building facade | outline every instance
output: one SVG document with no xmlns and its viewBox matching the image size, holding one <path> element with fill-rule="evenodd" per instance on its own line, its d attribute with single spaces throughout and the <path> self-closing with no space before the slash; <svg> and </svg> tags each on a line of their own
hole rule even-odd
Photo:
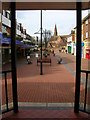
<svg viewBox="0 0 90 120">
<path fill-rule="evenodd" d="M 82 23 L 82 29 L 81 42 L 81 58 L 88 59 L 90 59 L 90 13 L 85 17 L 83 18 Z M 74 45 L 75 49 L 76 49 L 76 45 L 77 45 L 76 41 L 77 27 L 73 28 L 75 29 L 75 47 Z M 77 54 L 75 53 L 74 53 L 75 55 Z M 75 50 L 75 51 L 76 51 L 76 50 Z"/>
<path fill-rule="evenodd" d="M 1 14 L 2 20 L 2 27 L 1 31 L 2 33 L 1 35 L 3 39 L 2 42 L 2 62 L 3 64 L 11 62 L 11 15 L 10 11 L 4 10 L 2 10 L 2 16 Z M 31 43 L 31 37 L 30 35 L 26 33 L 26 28 L 25 30 L 21 23 L 18 23 L 16 19 L 16 53 L 17 59 L 26 55 L 24 54 L 27 52 L 24 52 L 28 50 L 26 49 L 30 49 L 30 45 L 25 45 L 23 45 L 27 43 L 23 41 L 27 41 L 27 35 L 30 36 L 30 40 L 28 36 L 28 44 L 29 44 L 30 41 Z M 6 38 L 6 43 L 5 41 Z"/>
<path fill-rule="evenodd" d="M 72 30 L 70 34 L 70 35 L 67 36 L 67 53 L 69 53 L 73 55 L 76 55 L 75 50 L 76 52 L 76 48 L 74 47 L 75 45 L 75 38 L 74 40 L 75 36 L 74 38 L 75 34 L 75 31 Z"/>
<path fill-rule="evenodd" d="M 83 28 L 83 35 L 84 49 L 84 58 L 89 59 L 90 59 L 90 13 L 82 20 Z"/>
</svg>

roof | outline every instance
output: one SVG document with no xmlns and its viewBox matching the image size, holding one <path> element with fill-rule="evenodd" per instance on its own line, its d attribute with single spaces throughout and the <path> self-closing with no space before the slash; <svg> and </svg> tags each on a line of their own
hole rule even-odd
<svg viewBox="0 0 90 120">
<path fill-rule="evenodd" d="M 58 37 L 59 36 L 53 36 L 48 40 L 51 41 L 57 41 Z"/>
<path fill-rule="evenodd" d="M 66 37 L 70 35 L 68 35 L 59 35 L 62 37 Z"/>
<path fill-rule="evenodd" d="M 30 0 L 30 2 L 16 2 L 16 10 L 42 10 L 40 9 L 45 10 L 76 10 L 76 1 L 72 2 L 68 1 L 70 2 L 65 1 L 67 2 L 64 1 L 63 3 L 63 1 L 59 2 L 53 2 L 53 0 L 48 0 L 48 2 L 45 2 L 46 1 L 44 0 L 41 1 L 45 1 L 44 2 L 40 2 L 40 0 L 37 0 L 37 3 L 36 0 Z M 89 2 L 82 2 L 82 9 L 85 10 L 90 8 L 89 0 L 85 0 Z M 9 11 L 10 7 L 10 2 L 3 2 L 3 9 L 8 9 Z M 7 0 L 9 1 L 11 0 Z M 21 1 L 23 0 L 19 0 Z"/>
</svg>

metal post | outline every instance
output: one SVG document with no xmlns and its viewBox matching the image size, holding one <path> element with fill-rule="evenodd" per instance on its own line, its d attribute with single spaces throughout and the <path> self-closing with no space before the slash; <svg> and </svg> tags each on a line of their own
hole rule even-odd
<svg viewBox="0 0 90 120">
<path fill-rule="evenodd" d="M 45 30 L 45 55 L 47 53 L 46 51 L 47 45 L 47 43 L 46 38 L 47 40 L 46 36 L 47 32 L 46 34 L 46 28 Z"/>
<path fill-rule="evenodd" d="M 7 73 L 5 71 L 5 88 L 6 98 L 6 102 L 7 112 L 8 110 L 8 98 L 7 85 Z"/>
<path fill-rule="evenodd" d="M 84 111 L 86 111 L 86 105 L 87 95 L 87 91 L 88 79 L 88 72 L 86 72 L 86 81 L 85 90 L 85 94 L 84 107 Z"/>
<path fill-rule="evenodd" d="M 47 47 L 47 43 L 46 38 L 47 40 L 46 35 L 46 28 L 45 30 L 45 50 Z"/>
<path fill-rule="evenodd" d="M 1 41 L 2 37 L 0 37 L 0 71 L 2 71 L 2 48 L 1 50 L 2 46 Z M 0 32 L 2 32 L 2 2 L 0 0 Z M 2 73 L 0 73 L 0 93 L 2 93 L 2 83 L 1 85 L 2 81 Z M 0 106 L 2 104 L 1 100 L 2 96 L 2 94 L 0 94 Z M 1 109 L 0 107 L 0 114 L 2 114 Z M 1 115 L 1 117 L 2 117 L 2 116 Z"/>
<path fill-rule="evenodd" d="M 77 2 L 76 4 L 77 10 L 77 43 L 76 56 L 76 79 L 75 92 L 75 101 L 74 112 L 77 113 L 79 112 L 79 105 L 80 91 L 80 80 L 81 76 L 80 78 L 81 74 L 81 71 L 80 73 L 81 67 L 81 10 L 82 6 L 81 8 L 81 2 Z"/>
<path fill-rule="evenodd" d="M 41 11 L 41 70 L 40 75 L 43 75 L 42 68 L 42 9 Z"/>
<path fill-rule="evenodd" d="M 15 15 L 15 11 L 16 3 L 15 2 L 11 2 L 11 60 L 12 74 L 12 84 L 13 96 L 13 100 L 14 112 L 17 113 L 18 111 L 18 106 L 17 91 L 17 79 L 16 64 L 16 42 L 15 38 L 16 34 L 16 30 Z"/>
<path fill-rule="evenodd" d="M 37 37 L 37 47 L 38 45 L 38 35 Z"/>
</svg>

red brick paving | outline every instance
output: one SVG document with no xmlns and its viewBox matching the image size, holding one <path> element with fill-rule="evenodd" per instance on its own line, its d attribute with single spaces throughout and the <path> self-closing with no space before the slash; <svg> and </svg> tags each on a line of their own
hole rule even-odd
<svg viewBox="0 0 90 120">
<path fill-rule="evenodd" d="M 56 58 L 52 56 L 52 65 L 46 64 L 43 65 L 43 72 L 45 74 L 41 76 L 40 73 L 40 66 L 37 66 L 36 64 L 36 60 L 35 60 L 32 62 L 34 63 L 29 65 L 25 64 L 20 68 L 17 70 L 18 80 L 18 98 L 19 102 L 44 102 L 55 103 L 74 102 L 75 86 L 75 79 L 71 72 L 70 72 L 61 64 L 57 64 L 57 62 Z M 8 119 L 5 120 L 7 120 L 21 118 L 67 118 L 65 119 L 69 118 L 73 120 L 75 118 L 81 119 L 84 118 L 90 118 L 87 114 L 81 112 L 78 114 L 74 114 L 73 110 L 38 110 L 34 109 L 36 110 L 19 110 L 19 113 L 17 114 L 13 114 L 13 112 L 8 113 L 3 115 L 3 118 L 6 118 L 8 115 Z M 8 80 L 9 102 L 13 101 L 12 100 L 12 92 L 10 75 L 8 75 Z M 4 79 L 2 83 L 3 87 L 3 105 L 5 102 L 5 98 L 4 83 Z M 82 92 L 83 92 L 84 89 L 83 84 L 81 88 Z M 68 61 L 70 62 L 70 60 L 66 60 L 67 63 Z M 73 66 L 73 65 L 74 64 L 70 65 Z M 69 64 L 71 63 L 68 63 Z"/>
<path fill-rule="evenodd" d="M 59 50 L 57 49 L 53 50 L 55 51 L 55 54 L 61 56 L 64 62 L 70 66 L 68 67 L 70 67 L 74 70 L 76 71 L 76 56 L 72 55 L 68 53 L 68 54 L 63 53 L 59 53 Z M 81 61 L 81 69 L 84 70 L 82 69 L 86 70 L 90 70 L 89 68 L 90 62 L 90 60 L 82 58 Z"/>
<path fill-rule="evenodd" d="M 56 57 L 53 57 L 52 55 L 52 65 L 46 64 L 43 65 L 43 71 L 44 75 L 41 76 L 40 73 L 40 66 L 37 66 L 36 59 L 33 62 L 33 64 L 27 64 L 17 70 L 18 75 L 18 98 L 19 102 L 43 102 L 56 103 L 63 102 L 61 103 L 68 102 L 74 102 L 74 91 L 75 87 L 74 86 L 74 82 L 75 80 L 73 75 L 61 64 L 57 64 L 57 62 Z M 11 81 L 9 80 L 8 87 L 11 95 L 10 85 Z M 4 88 L 3 90 L 3 97 L 4 95 Z M 4 102 L 4 97 L 3 100 Z M 4 83 L 3 84 L 4 86 Z"/>
<path fill-rule="evenodd" d="M 69 103 L 74 102 L 75 86 L 75 79 L 72 73 L 67 70 L 62 64 L 57 64 L 57 58 L 51 55 L 52 63 L 51 67 L 48 63 L 43 65 L 43 72 L 45 74 L 41 76 L 40 73 L 40 66 L 37 66 L 36 59 L 34 59 L 33 64 L 26 64 L 25 58 L 21 63 L 21 64 L 25 64 L 21 66 L 23 67 L 18 68 L 17 72 L 18 80 L 18 98 L 19 102 L 31 102 L 54 103 Z M 8 84 L 9 102 L 12 102 L 12 91 L 10 75 L 9 74 Z M 4 79 L 2 83 L 3 85 L 3 101 L 2 99 L 3 105 L 5 102 L 5 94 L 4 83 Z M 66 61 L 66 64 L 67 62 L 70 66 L 70 60 L 73 61 L 74 61 L 74 57 L 73 60 L 68 57 Z M 82 85 L 82 90 L 81 94 L 83 94 L 84 87 Z M 74 62 L 71 66 L 75 65 L 75 63 Z M 65 54 L 62 55 L 65 56 Z M 20 62 L 19 63 L 20 65 Z M 83 98 L 82 99 L 83 101 Z"/>
<path fill-rule="evenodd" d="M 59 50 L 57 49 L 53 50 L 55 51 L 55 54 L 60 56 L 61 57 L 62 57 L 64 63 L 68 66 L 73 70 L 76 72 L 76 56 L 72 55 L 68 53 L 68 54 L 63 53 L 59 53 Z M 81 70 L 89 70 L 90 72 L 90 60 L 82 58 L 81 61 Z M 83 104 L 84 101 L 85 91 L 85 86 L 84 88 L 82 84 L 81 83 L 80 89 L 81 93 L 80 91 L 80 100 Z M 90 98 L 89 94 L 90 96 L 90 89 L 88 89 L 87 93 L 88 91 L 87 99 L 87 103 L 90 104 L 89 100 L 90 102 L 89 98 L 90 100 Z M 81 73 L 81 79 L 83 76 L 86 80 L 86 74 L 85 73 Z M 88 77 L 88 81 L 90 82 L 90 74 Z M 90 88 L 90 83 L 89 86 Z M 84 83 L 85 83 L 85 82 L 84 81 Z"/>
<path fill-rule="evenodd" d="M 90 116 L 90 115 L 89 115 L 85 113 L 80 112 L 79 114 L 75 114 L 73 110 L 19 110 L 19 113 L 15 114 L 12 112 L 7 113 L 3 115 L 3 120 L 15 120 L 16 118 L 16 120 L 20 119 L 24 120 L 22 119 L 28 118 L 29 120 L 33 118 L 36 120 L 38 118 L 43 118 L 41 119 L 47 118 L 48 119 L 52 118 L 52 119 L 56 118 L 60 119 L 64 119 L 68 120 L 66 119 L 77 120 L 82 120 L 86 119 L 84 120 L 88 119 L 89 120 Z"/>
</svg>

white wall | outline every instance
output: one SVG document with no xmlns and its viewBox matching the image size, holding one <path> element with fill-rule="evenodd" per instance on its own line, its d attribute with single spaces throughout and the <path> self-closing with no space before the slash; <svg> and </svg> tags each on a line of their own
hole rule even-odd
<svg viewBox="0 0 90 120">
<path fill-rule="evenodd" d="M 16 33 L 16 34 L 21 36 L 21 30 L 20 32 L 17 28 Z"/>
<path fill-rule="evenodd" d="M 11 27 L 11 21 L 9 19 L 2 15 L 2 23 L 7 26 L 10 27 Z"/>
<path fill-rule="evenodd" d="M 72 42 L 72 36 L 68 37 L 67 38 L 67 42 Z"/>
<path fill-rule="evenodd" d="M 25 40 L 26 36 L 24 33 L 24 38 Z"/>
<path fill-rule="evenodd" d="M 74 50 L 73 50 L 75 57 L 76 55 L 76 46 L 74 46 Z"/>
</svg>

